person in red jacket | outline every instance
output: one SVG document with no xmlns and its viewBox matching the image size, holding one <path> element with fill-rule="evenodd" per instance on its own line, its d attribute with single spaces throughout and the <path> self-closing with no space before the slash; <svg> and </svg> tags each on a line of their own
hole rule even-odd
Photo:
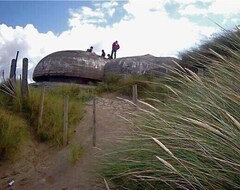
<svg viewBox="0 0 240 190">
<path fill-rule="evenodd" d="M 118 43 L 118 41 L 115 41 L 112 45 L 112 47 L 111 58 L 114 59 L 112 58 L 116 59 L 116 53 L 117 51 L 120 47 Z M 113 56 L 114 56 L 114 57 L 113 58 Z"/>
</svg>

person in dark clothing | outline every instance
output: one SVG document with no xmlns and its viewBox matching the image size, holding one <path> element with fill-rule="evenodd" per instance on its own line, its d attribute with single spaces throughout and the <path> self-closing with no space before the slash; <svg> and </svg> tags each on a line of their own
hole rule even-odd
<svg viewBox="0 0 240 190">
<path fill-rule="evenodd" d="M 91 46 L 88 50 L 87 48 L 87 52 L 92 52 L 93 48 L 93 46 Z"/>
<path fill-rule="evenodd" d="M 104 50 L 102 50 L 102 52 L 101 57 L 105 58 L 105 54 L 106 55 Z"/>
<path fill-rule="evenodd" d="M 110 54 L 107 54 L 107 58 L 109 59 L 113 59 L 112 58 Z"/>
<path fill-rule="evenodd" d="M 112 58 L 116 59 L 116 53 L 117 51 L 120 47 L 118 43 L 118 41 L 115 41 L 112 45 L 112 47 L 111 58 L 114 59 Z M 114 56 L 114 57 L 113 58 L 113 56 Z"/>
</svg>

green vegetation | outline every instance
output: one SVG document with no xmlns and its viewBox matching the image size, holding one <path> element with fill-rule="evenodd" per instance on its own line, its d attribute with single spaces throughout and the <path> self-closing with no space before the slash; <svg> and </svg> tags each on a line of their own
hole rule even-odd
<svg viewBox="0 0 240 190">
<path fill-rule="evenodd" d="M 19 144 L 23 143 L 24 141 L 28 136 L 27 132 L 28 126 L 25 120 L 24 120 L 20 117 L 16 115 L 12 115 L 12 113 L 6 111 L 1 108 L 0 109 L 0 156 L 0 160 L 3 159 L 7 159 L 11 158 L 15 154 Z"/>
<path fill-rule="evenodd" d="M 15 84 L 9 80 L 1 84 L 0 101 L 0 158 L 7 158 L 12 155 L 12 150 L 22 145 L 25 139 L 29 138 L 28 134 L 32 134 L 39 141 L 50 143 L 53 145 L 58 146 L 62 145 L 63 135 L 63 117 L 64 107 L 63 102 L 66 95 L 69 97 L 68 120 L 68 136 L 70 137 L 73 133 L 75 125 L 83 118 L 83 102 L 92 98 L 92 92 L 88 90 L 84 90 L 77 86 L 70 86 L 72 85 L 57 87 L 46 88 L 44 99 L 42 122 L 39 124 L 39 119 L 41 99 L 41 89 L 30 88 L 29 98 L 25 99 L 22 99 L 20 94 L 19 81 Z"/>
<path fill-rule="evenodd" d="M 112 92 L 129 97 L 132 97 L 132 86 L 137 83 L 138 93 L 138 97 L 147 101 L 149 101 L 150 98 L 157 97 L 160 99 L 164 100 L 166 96 L 166 93 L 170 91 L 169 90 L 165 89 L 160 86 L 155 84 L 161 81 L 161 83 L 163 79 L 157 79 L 151 76 L 147 75 L 128 75 L 123 77 L 119 75 L 117 75 L 111 74 L 113 75 L 108 75 L 103 82 L 103 83 L 97 85 L 96 89 L 96 93 L 99 94 L 108 92 Z M 148 97 L 148 100 L 144 99 Z M 150 94 L 148 93 L 151 92 Z"/>
<path fill-rule="evenodd" d="M 76 162 L 80 159 L 81 159 L 82 156 L 84 152 L 84 149 L 82 144 L 78 145 L 72 145 L 71 148 L 70 160 L 71 164 L 76 164 Z"/>
<path fill-rule="evenodd" d="M 122 144 L 112 152 L 105 156 L 103 166 L 100 174 L 117 189 L 220 189 L 240 189 L 240 95 L 240 30 L 235 32 L 223 34 L 215 38 L 211 41 L 184 55 L 182 60 L 188 62 L 183 64 L 189 68 L 199 65 L 205 68 L 205 76 L 198 76 L 190 70 L 179 67 L 172 76 L 168 76 L 161 83 L 155 82 L 156 87 L 157 85 L 166 90 L 168 101 L 163 103 L 160 98 L 155 98 L 155 104 L 137 112 L 132 119 L 132 133 L 124 139 Z"/>
</svg>

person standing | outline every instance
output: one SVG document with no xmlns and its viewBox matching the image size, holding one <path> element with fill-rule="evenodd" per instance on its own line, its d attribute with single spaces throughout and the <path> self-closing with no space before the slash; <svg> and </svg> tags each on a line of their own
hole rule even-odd
<svg viewBox="0 0 240 190">
<path fill-rule="evenodd" d="M 102 50 L 102 52 L 101 57 L 105 58 L 105 54 L 106 55 L 104 50 Z"/>
<path fill-rule="evenodd" d="M 112 47 L 111 58 L 114 59 L 112 58 L 116 59 L 116 53 L 119 48 L 120 50 L 120 47 L 118 43 L 118 41 L 115 41 L 112 45 Z M 113 58 L 113 56 L 114 56 L 114 57 Z"/>
</svg>

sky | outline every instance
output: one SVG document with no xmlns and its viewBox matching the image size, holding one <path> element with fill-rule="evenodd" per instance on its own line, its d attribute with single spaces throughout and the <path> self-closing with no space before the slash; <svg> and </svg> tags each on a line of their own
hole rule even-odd
<svg viewBox="0 0 240 190">
<path fill-rule="evenodd" d="M 19 51 L 17 70 L 17 77 L 21 74 L 22 60 L 25 56 L 29 61 L 29 80 L 31 81 L 33 71 L 38 62 L 46 56 L 56 51 L 69 50 L 85 50 L 92 46 L 95 53 L 100 55 L 103 48 L 107 54 L 111 52 L 111 46 L 114 41 L 118 40 L 120 47 L 117 53 L 117 57 L 123 57 L 150 54 L 155 56 L 162 57 L 171 56 L 178 57 L 180 53 L 197 46 L 203 41 L 207 40 L 221 32 L 222 28 L 229 30 L 233 30 L 236 26 L 240 26 L 240 0 L 148 0 L 113 0 L 107 1 L 99 0 L 77 1 L 38 1 L 0 1 L 0 79 L 4 70 L 5 79 L 9 76 L 9 72 L 11 60 L 16 57 L 16 52 Z"/>
</svg>

